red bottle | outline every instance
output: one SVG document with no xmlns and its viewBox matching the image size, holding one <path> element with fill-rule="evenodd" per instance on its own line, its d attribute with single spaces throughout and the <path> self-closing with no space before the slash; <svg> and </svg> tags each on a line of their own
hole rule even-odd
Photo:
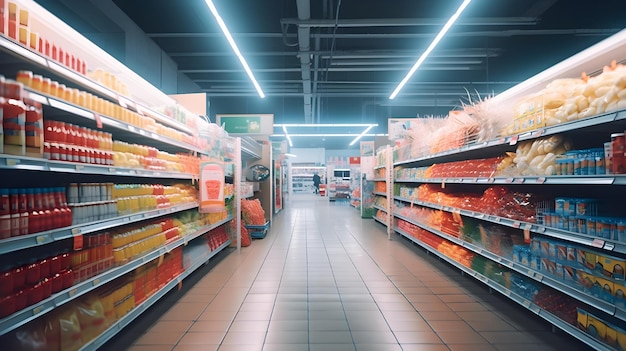
<svg viewBox="0 0 626 351">
<path fill-rule="evenodd" d="M 0 239 L 5 239 L 11 237 L 11 219 L 10 200 L 9 189 L 0 189 Z"/>
<path fill-rule="evenodd" d="M 10 203 L 11 232 L 11 237 L 15 237 L 20 235 L 21 230 L 20 226 L 21 226 L 20 218 L 19 205 L 19 193 L 18 189 L 10 189 L 9 193 Z"/>
<path fill-rule="evenodd" d="M 40 217 L 39 212 L 37 208 L 35 195 L 36 189 L 30 188 L 32 189 L 28 189 L 27 198 L 27 208 L 29 215 L 28 230 L 29 234 L 36 233 L 41 231 L 40 226 Z"/>
<path fill-rule="evenodd" d="M 23 189 L 19 189 L 19 203 L 20 225 L 20 235 L 25 235 L 29 234 L 29 217 L 28 204 L 27 189 L 21 188 Z"/>
</svg>

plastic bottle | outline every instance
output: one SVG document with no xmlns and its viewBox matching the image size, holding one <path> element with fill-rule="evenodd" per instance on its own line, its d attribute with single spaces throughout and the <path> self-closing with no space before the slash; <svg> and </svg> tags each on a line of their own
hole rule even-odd
<svg viewBox="0 0 626 351">
<path fill-rule="evenodd" d="M 41 231 L 40 226 L 40 215 L 36 205 L 36 200 L 35 195 L 36 189 L 30 188 L 27 193 L 27 207 L 29 214 L 28 230 L 29 234 L 37 233 Z"/>
<path fill-rule="evenodd" d="M 9 189 L 0 189 L 0 239 L 5 239 L 11 237 L 11 219 L 10 202 Z"/>
<path fill-rule="evenodd" d="M 11 229 L 11 237 L 15 237 L 20 235 L 20 227 L 21 221 L 20 223 L 19 200 L 19 194 L 18 189 L 10 189 L 9 193 L 10 199 L 10 207 Z"/>
<path fill-rule="evenodd" d="M 19 203 L 20 225 L 20 235 L 25 235 L 29 234 L 29 217 L 28 204 L 27 189 L 23 188 L 19 190 Z"/>
<path fill-rule="evenodd" d="M 48 195 L 49 191 L 47 188 L 42 188 L 41 191 L 42 207 L 40 208 L 41 226 L 41 231 L 46 231 L 52 229 L 52 213 L 50 210 L 51 202 Z"/>
</svg>

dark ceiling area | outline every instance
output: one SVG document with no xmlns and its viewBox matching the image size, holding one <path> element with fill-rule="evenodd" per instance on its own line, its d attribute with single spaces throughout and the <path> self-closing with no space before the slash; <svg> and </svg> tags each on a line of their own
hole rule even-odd
<svg viewBox="0 0 626 351">
<path fill-rule="evenodd" d="M 225 39 L 203 0 L 112 0 L 115 4 L 151 38 L 177 65 L 179 70 L 199 86 L 210 98 L 210 115 L 226 113 L 274 113 L 276 123 L 379 123 L 372 133 L 386 133 L 387 118 L 443 115 L 460 104 L 467 91 L 484 96 L 502 91 L 588 47 L 626 27 L 626 0 L 583 1 L 579 0 L 474 0 L 395 100 L 388 99 L 391 92 L 460 4 L 462 0 L 214 0 L 215 4 L 267 96 L 261 100 Z M 41 4 L 72 25 L 63 15 L 70 12 L 50 0 L 40 0 Z M 78 31 L 97 31 L 91 23 L 75 23 Z M 312 147 L 314 143 L 308 141 L 294 147 Z M 327 141 L 326 148 L 335 148 Z"/>
</svg>

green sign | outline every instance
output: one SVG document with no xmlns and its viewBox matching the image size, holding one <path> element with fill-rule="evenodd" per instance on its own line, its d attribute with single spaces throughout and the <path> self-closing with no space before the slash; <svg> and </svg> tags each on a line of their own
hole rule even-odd
<svg viewBox="0 0 626 351">
<path fill-rule="evenodd" d="M 221 116 L 220 120 L 220 124 L 224 125 L 224 129 L 229 133 L 238 134 L 261 134 L 261 116 Z"/>
</svg>

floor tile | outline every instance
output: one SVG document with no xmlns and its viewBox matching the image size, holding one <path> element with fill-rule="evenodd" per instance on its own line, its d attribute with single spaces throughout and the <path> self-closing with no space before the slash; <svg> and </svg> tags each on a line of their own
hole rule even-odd
<svg viewBox="0 0 626 351">
<path fill-rule="evenodd" d="M 315 319 L 309 321 L 309 331 L 346 331 L 350 330 L 347 320 L 343 319 Z"/>
<path fill-rule="evenodd" d="M 444 343 L 482 344 L 490 342 L 487 340 L 477 332 L 472 330 L 440 330 L 436 331 L 437 335 L 442 339 Z"/>
<path fill-rule="evenodd" d="M 228 345 L 223 344 L 219 347 L 218 351 L 262 351 L 263 349 L 263 344 L 226 344 Z"/>
<path fill-rule="evenodd" d="M 170 351 L 172 350 L 172 346 L 160 345 L 133 345 L 127 350 L 130 351 Z M 215 345 L 218 346 L 220 345 Z"/>
<path fill-rule="evenodd" d="M 267 331 L 269 324 L 268 320 L 264 321 L 250 320 L 236 320 L 229 326 L 228 332 L 263 332 Z"/>
<path fill-rule="evenodd" d="M 355 351 L 355 345 L 353 344 L 330 344 L 326 343 L 326 344 L 319 343 L 317 344 L 313 344 L 309 345 L 309 351 Z"/>
<path fill-rule="evenodd" d="M 149 333 L 170 332 L 181 332 L 181 334 L 186 331 L 192 326 L 193 322 L 187 321 L 173 321 L 161 320 L 150 328 L 148 331 Z"/>
<path fill-rule="evenodd" d="M 300 344 L 277 344 L 265 343 L 263 347 L 263 351 L 309 351 L 309 345 L 308 343 Z"/>
<path fill-rule="evenodd" d="M 405 343 L 400 345 L 403 351 L 449 351 L 448 347 L 446 345 L 442 344 L 407 344 Z"/>
<path fill-rule="evenodd" d="M 222 343 L 223 344 L 233 344 L 256 345 L 262 345 L 264 342 L 266 334 L 266 330 L 262 331 L 247 331 L 243 332 L 235 331 L 229 331 L 226 335 Z"/>
<path fill-rule="evenodd" d="M 398 343 L 394 335 L 391 331 L 352 331 L 351 333 L 355 344 L 391 344 Z"/>
<path fill-rule="evenodd" d="M 265 343 L 274 344 L 308 344 L 309 340 L 309 331 L 292 331 L 278 330 L 268 332 L 265 339 Z"/>
<path fill-rule="evenodd" d="M 464 321 L 432 321 L 431 319 L 428 323 L 432 329 L 436 332 L 445 331 L 473 331 L 472 327 Z"/>
<path fill-rule="evenodd" d="M 225 334 L 224 332 L 191 332 L 184 335 L 179 341 L 178 345 L 187 345 L 192 344 L 197 345 L 199 344 L 204 345 L 208 345 L 221 344 L 224 338 Z"/>
<path fill-rule="evenodd" d="M 303 320 L 277 320 L 271 319 L 268 328 L 268 332 L 275 331 L 309 331 L 309 321 L 305 319 Z"/>
<path fill-rule="evenodd" d="M 309 344 L 353 344 L 353 340 L 350 331 L 309 331 Z"/>
<path fill-rule="evenodd" d="M 498 351 L 495 347 L 490 344 L 486 343 L 482 344 L 457 344 L 451 343 L 453 344 L 447 344 L 451 351 Z"/>
<path fill-rule="evenodd" d="M 383 344 L 379 343 L 375 343 L 371 344 L 356 344 L 356 350 L 359 351 L 402 351 L 402 349 L 400 345 L 396 343 Z"/>
<path fill-rule="evenodd" d="M 411 332 L 401 331 L 394 331 L 394 334 L 399 343 L 402 344 L 408 343 L 409 344 L 436 344 L 441 343 L 441 339 L 432 331 Z"/>
<path fill-rule="evenodd" d="M 191 325 L 189 332 L 223 332 L 227 331 L 231 323 L 231 320 L 198 320 Z"/>
<path fill-rule="evenodd" d="M 487 311 L 487 310 L 483 304 L 476 302 L 454 302 L 452 303 L 448 302 L 447 305 L 450 309 L 456 312 L 471 311 Z M 441 295 L 444 296 L 446 295 Z"/>
<path fill-rule="evenodd" d="M 135 345 L 175 345 L 180 338 L 184 333 L 178 332 L 149 332 L 142 335 L 135 343 Z"/>
<path fill-rule="evenodd" d="M 180 344 L 176 346 L 170 351 L 217 351 L 220 346 L 219 344 L 183 344 L 185 345 Z"/>
</svg>

